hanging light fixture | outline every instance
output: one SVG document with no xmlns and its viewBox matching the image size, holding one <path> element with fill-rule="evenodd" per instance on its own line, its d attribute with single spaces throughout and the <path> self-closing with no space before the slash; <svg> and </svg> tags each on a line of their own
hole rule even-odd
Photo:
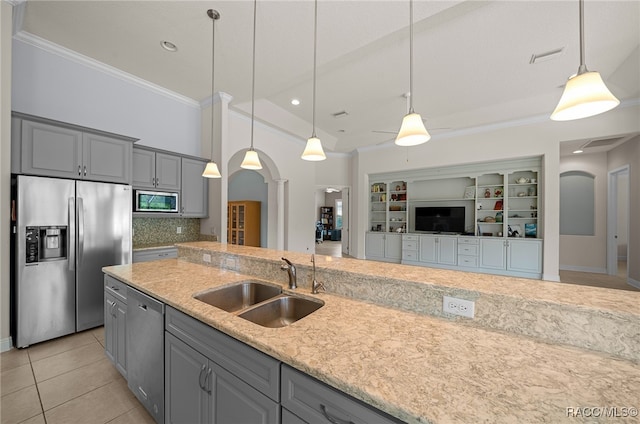
<svg viewBox="0 0 640 424">
<path fill-rule="evenodd" d="M 316 135 L 315 121 L 316 93 L 316 77 L 317 45 L 317 0 L 315 0 L 314 5 L 314 51 L 313 74 L 313 88 L 312 111 L 312 135 L 307 141 L 305 149 L 302 154 L 301 158 L 308 161 L 321 161 L 326 159 L 326 156 L 323 150 L 320 139 Z"/>
<path fill-rule="evenodd" d="M 588 70 L 585 64 L 584 33 L 584 4 L 583 0 L 579 0 L 580 64 L 577 74 L 570 77 L 566 84 L 564 91 L 556 108 L 551 115 L 551 119 L 557 121 L 563 121 L 581 119 L 603 113 L 616 107 L 621 102 L 609 91 L 598 72 Z"/>
<path fill-rule="evenodd" d="M 208 178 L 221 178 L 221 175 L 217 165 L 213 159 L 214 147 L 214 87 L 215 53 L 215 21 L 220 18 L 219 12 L 213 9 L 207 10 L 207 15 L 211 18 L 213 23 L 212 38 L 212 56 L 211 101 L 211 160 L 207 164 L 203 173 L 202 176 Z"/>
<path fill-rule="evenodd" d="M 251 143 L 250 148 L 246 153 L 242 163 L 241 164 L 241 168 L 245 169 L 258 170 L 262 168 L 257 152 L 253 148 L 254 132 L 255 88 L 255 79 L 256 35 L 256 8 L 257 0 L 254 0 L 253 23 L 253 54 L 252 77 L 252 95 L 251 118 Z"/>
<path fill-rule="evenodd" d="M 430 140 L 431 136 L 426 129 L 420 115 L 414 111 L 413 106 L 413 0 L 410 0 L 410 74 L 410 84 L 409 111 L 403 119 L 402 124 L 395 141 L 395 144 L 401 146 L 412 146 L 422 144 Z"/>
</svg>

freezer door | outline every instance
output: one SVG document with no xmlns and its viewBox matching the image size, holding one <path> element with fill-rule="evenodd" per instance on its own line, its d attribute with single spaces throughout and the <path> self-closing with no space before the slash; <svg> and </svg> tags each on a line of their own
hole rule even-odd
<svg viewBox="0 0 640 424">
<path fill-rule="evenodd" d="M 16 273 L 14 282 L 16 315 L 16 347 L 25 347 L 35 343 L 75 332 L 75 276 L 73 259 L 75 242 L 73 234 L 75 185 L 74 181 L 41 177 L 17 176 L 17 228 L 15 265 Z M 67 248 L 65 259 L 37 261 L 27 264 L 26 239 L 27 227 L 40 227 L 53 226 L 67 227 L 67 237 L 65 241 Z"/>
<path fill-rule="evenodd" d="M 104 321 L 104 295 L 102 267 L 130 263 L 132 254 L 131 219 L 132 192 L 130 186 L 104 183 L 76 181 L 77 225 L 78 239 L 76 256 L 77 258 L 76 293 L 77 298 L 76 321 L 77 332 L 102 325 Z"/>
</svg>

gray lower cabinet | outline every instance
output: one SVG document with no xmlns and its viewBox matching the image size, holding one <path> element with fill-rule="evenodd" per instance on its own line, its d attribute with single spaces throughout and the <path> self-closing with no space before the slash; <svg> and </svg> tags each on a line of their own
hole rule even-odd
<svg viewBox="0 0 640 424">
<path fill-rule="evenodd" d="M 104 321 L 105 341 L 105 353 L 107 357 L 114 365 L 119 372 L 126 378 L 127 374 L 126 349 L 126 326 L 127 320 L 126 314 L 127 308 L 126 285 L 117 280 L 105 275 L 104 283 L 105 285 L 105 304 L 104 311 L 105 317 Z"/>
<path fill-rule="evenodd" d="M 164 423 L 164 304 L 128 286 L 127 294 L 127 379 L 129 388 L 149 412 L 158 424 Z"/>
<path fill-rule="evenodd" d="M 167 307 L 165 333 L 166 416 L 169 423 L 193 422 L 206 423 L 280 423 L 279 391 L 280 371 L 280 362 L 170 307 Z"/>
<path fill-rule="evenodd" d="M 181 166 L 182 172 L 181 207 L 181 214 L 183 217 L 196 218 L 203 218 L 208 216 L 208 179 L 201 176 L 206 166 L 207 162 L 203 160 L 192 159 L 183 157 Z"/>
<path fill-rule="evenodd" d="M 372 423 L 381 424 L 400 423 L 400 421 L 353 398 L 309 376 L 283 364 L 281 371 L 281 402 L 283 410 L 283 423 L 334 423 L 367 424 Z M 287 412 L 286 417 L 287 421 L 285 421 L 285 409 Z"/>
<path fill-rule="evenodd" d="M 306 422 L 285 408 L 281 408 L 281 424 L 307 424 Z"/>
<path fill-rule="evenodd" d="M 402 256 L 402 235 L 393 233 L 367 232 L 365 236 L 365 254 L 367 259 L 372 259 L 382 261 L 400 263 Z"/>
<path fill-rule="evenodd" d="M 101 132 L 45 119 L 14 114 L 12 122 L 12 152 L 12 163 L 12 172 L 56 177 L 131 184 L 132 151 L 134 139 Z"/>
</svg>

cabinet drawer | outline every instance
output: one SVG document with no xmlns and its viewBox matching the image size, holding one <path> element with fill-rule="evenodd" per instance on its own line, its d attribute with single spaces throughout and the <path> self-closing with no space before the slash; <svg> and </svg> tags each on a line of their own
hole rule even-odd
<svg viewBox="0 0 640 424">
<path fill-rule="evenodd" d="M 140 250 L 133 250 L 133 261 L 134 263 L 151 261 L 156 260 L 173 258 L 177 258 L 177 247 L 166 247 L 168 248 L 163 248 Z"/>
<path fill-rule="evenodd" d="M 280 393 L 279 388 L 280 382 L 279 361 L 203 323 L 167 306 L 165 318 L 165 329 L 199 352 L 251 386 L 275 401 L 279 401 Z"/>
<path fill-rule="evenodd" d="M 301 419 L 309 423 L 322 423 L 326 422 L 364 424 L 374 423 L 381 424 L 398 423 L 401 422 L 383 412 L 373 408 L 350 396 L 290 367 L 282 365 L 282 407 L 287 409 Z"/>
<path fill-rule="evenodd" d="M 478 267 L 478 257 L 476 256 L 458 255 L 458 266 L 463 267 Z"/>
<path fill-rule="evenodd" d="M 458 240 L 458 244 L 466 244 L 477 245 L 479 244 L 479 240 L 478 238 L 468 237 L 459 237 Z"/>
<path fill-rule="evenodd" d="M 417 251 L 418 249 L 418 241 L 416 240 L 417 241 L 409 240 L 411 241 L 403 240 L 403 242 L 402 247 L 403 251 L 408 250 L 413 250 Z"/>
<path fill-rule="evenodd" d="M 419 236 L 415 235 L 403 235 L 402 240 L 405 241 L 411 241 L 416 242 L 419 240 Z"/>
<path fill-rule="evenodd" d="M 458 245 L 458 254 L 460 255 L 464 255 L 477 256 L 478 254 L 478 245 L 464 244 L 460 244 L 462 245 Z"/>
<path fill-rule="evenodd" d="M 124 283 L 110 276 L 105 274 L 104 279 L 104 284 L 106 292 L 111 294 L 118 300 L 126 304 L 127 302 L 127 285 Z"/>
<path fill-rule="evenodd" d="M 402 255 L 402 259 L 405 260 L 417 261 L 418 259 L 418 252 L 416 251 L 406 251 L 403 249 Z"/>
</svg>

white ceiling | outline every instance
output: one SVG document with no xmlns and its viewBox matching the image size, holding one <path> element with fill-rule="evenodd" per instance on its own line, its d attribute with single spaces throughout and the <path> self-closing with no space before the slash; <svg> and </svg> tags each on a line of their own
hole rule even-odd
<svg viewBox="0 0 640 424">
<path fill-rule="evenodd" d="M 579 63 L 578 0 L 564 1 L 434 1 L 416 0 L 414 6 L 414 106 L 433 134 L 547 114 L 554 109 L 567 77 L 576 72 Z M 211 95 L 211 41 L 212 23 L 205 10 L 214 7 L 222 16 L 216 23 L 216 89 L 233 95 L 232 107 L 250 112 L 253 8 L 253 1 L 46 1 L 27 1 L 21 30 L 35 35 L 200 102 Z M 404 0 L 362 1 L 358 0 L 318 1 L 318 41 L 317 126 L 326 151 L 347 152 L 393 139 L 393 134 L 372 131 L 396 131 L 406 110 L 406 101 L 402 94 L 409 91 L 408 1 Z M 257 5 L 256 84 L 256 117 L 267 120 L 304 140 L 310 136 L 313 50 L 313 0 L 260 0 Z M 622 101 L 640 98 L 640 1 L 585 1 L 585 29 L 586 63 L 589 69 L 599 71 L 613 93 Z M 553 60 L 529 65 L 531 54 L 545 52 L 562 47 L 564 52 Z M 161 40 L 169 40 L 179 47 L 175 54 L 161 49 Z M 336 119 L 331 114 L 345 110 L 350 115 Z M 300 98 L 301 106 L 290 105 L 291 98 Z"/>
</svg>

